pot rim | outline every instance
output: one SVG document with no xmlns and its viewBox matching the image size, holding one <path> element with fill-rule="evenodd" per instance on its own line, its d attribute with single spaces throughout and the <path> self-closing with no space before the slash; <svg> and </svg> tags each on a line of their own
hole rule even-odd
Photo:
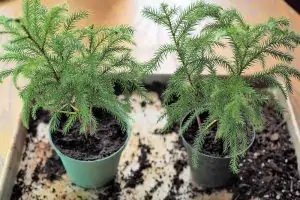
<svg viewBox="0 0 300 200">
<path fill-rule="evenodd" d="M 48 135 L 51 146 L 52 146 L 59 156 L 62 156 L 74 161 L 85 163 L 90 163 L 94 162 L 103 161 L 115 156 L 116 155 L 120 153 L 124 149 L 128 142 L 131 134 L 131 127 L 129 121 L 128 123 L 126 133 L 127 137 L 125 141 L 121 147 L 116 151 L 108 156 L 101 158 L 93 160 L 81 160 L 75 159 L 61 152 L 56 146 L 53 142 L 52 139 L 51 133 L 52 132 L 48 131 Z"/>
<path fill-rule="evenodd" d="M 190 143 L 188 143 L 184 137 L 182 132 L 181 131 L 182 124 L 183 122 L 189 114 L 189 113 L 183 117 L 180 123 L 180 127 L 179 134 L 185 144 L 189 146 L 191 148 L 193 148 Z M 253 134 L 251 135 L 253 135 L 251 141 L 247 147 L 247 148 L 239 152 L 237 155 L 239 155 L 245 152 L 253 145 L 255 138 L 256 134 L 255 130 L 253 130 Z M 226 156 L 222 157 L 210 155 L 206 154 L 202 152 L 199 152 L 201 155 L 207 157 L 217 159 L 231 159 L 231 156 Z"/>
</svg>

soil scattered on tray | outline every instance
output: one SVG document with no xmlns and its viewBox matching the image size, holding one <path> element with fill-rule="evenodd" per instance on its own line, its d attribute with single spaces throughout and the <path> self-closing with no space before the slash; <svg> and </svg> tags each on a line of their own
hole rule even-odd
<svg viewBox="0 0 300 200">
<path fill-rule="evenodd" d="M 146 192 L 145 198 L 143 199 L 148 200 L 152 200 L 153 198 L 153 193 L 157 191 L 158 189 L 159 188 L 160 188 L 163 183 L 163 181 L 158 180 L 154 180 L 156 181 L 156 184 L 151 188 L 149 192 Z"/>
<path fill-rule="evenodd" d="M 27 157 L 28 144 L 33 141 L 37 134 L 37 126 L 41 123 L 49 123 L 50 118 L 49 117 L 49 113 L 46 111 L 41 109 L 37 111 L 36 115 L 36 119 L 34 119 L 30 118 L 29 125 L 29 126 L 25 140 L 24 148 L 24 152 L 22 156 L 22 160 L 23 160 Z M 25 169 L 20 169 L 17 175 L 15 184 L 12 191 L 11 200 L 16 200 L 21 198 L 24 192 L 26 192 L 31 191 L 31 187 L 25 184 L 24 181 L 27 168 L 27 166 L 26 165 Z M 37 174 L 39 173 L 34 170 L 34 172 L 32 176 L 32 181 L 35 181 L 39 178 Z"/>
<path fill-rule="evenodd" d="M 44 166 L 40 163 L 37 165 L 33 173 L 32 177 L 32 181 L 33 181 L 37 182 L 39 179 L 38 175 L 40 174 L 44 174 L 46 175 L 45 178 L 50 181 L 52 181 L 60 179 L 62 175 L 66 173 L 66 172 L 60 159 L 58 155 L 52 149 L 52 155 L 49 157 L 48 157 Z"/>
<path fill-rule="evenodd" d="M 151 164 L 148 159 L 148 155 L 151 153 L 151 149 L 149 146 L 142 143 L 140 139 L 139 141 L 139 145 L 138 146 L 140 150 L 140 154 L 138 158 L 139 167 L 137 170 L 133 171 L 129 178 L 125 179 L 126 184 L 125 185 L 126 188 L 135 188 L 137 185 L 142 184 L 143 184 L 144 180 L 143 175 L 143 170 L 144 170 L 151 167 Z"/>
<path fill-rule="evenodd" d="M 122 131 L 120 126 L 117 121 L 113 116 L 106 112 L 102 110 L 95 110 L 94 113 L 98 120 L 98 127 L 96 133 L 92 135 L 85 135 L 79 133 L 80 125 L 78 121 L 70 130 L 68 134 L 63 134 L 60 130 L 52 134 L 52 138 L 53 142 L 56 146 L 62 153 L 75 159 L 82 160 L 94 160 L 109 156 L 110 155 L 120 149 L 124 144 L 128 135 Z"/>
<path fill-rule="evenodd" d="M 141 107 L 143 108 L 146 107 L 147 103 L 144 99 L 141 103 Z"/>
<path fill-rule="evenodd" d="M 132 155 L 128 156 L 119 169 L 118 176 L 105 187 L 97 190 L 84 190 L 70 184 L 67 179 L 59 179 L 62 166 L 61 162 L 53 158 L 54 154 L 47 159 L 44 165 L 37 167 L 31 178 L 36 181 L 27 186 L 24 180 L 28 175 L 27 167 L 20 169 L 18 175 L 11 199 L 22 199 L 22 195 L 33 194 L 31 190 L 35 192 L 42 189 L 35 189 L 42 187 L 45 192 L 52 190 L 52 194 L 57 195 L 64 193 L 66 199 L 71 198 L 68 194 L 73 194 L 72 190 L 86 193 L 76 198 L 89 199 L 89 197 L 100 199 L 133 199 L 137 194 L 141 188 L 147 187 L 149 179 L 153 178 L 155 182 L 144 192 L 144 196 L 139 196 L 136 198 L 149 200 L 152 199 L 210 199 L 210 194 L 213 195 L 223 191 L 233 193 L 232 199 L 237 200 L 251 200 L 256 198 L 265 199 L 300 200 L 300 179 L 297 169 L 297 162 L 295 153 L 287 127 L 281 115 L 277 114 L 271 106 L 267 106 L 263 109 L 266 121 L 265 129 L 256 135 L 255 141 L 240 165 L 240 172 L 237 176 L 236 181 L 233 185 L 223 188 L 202 190 L 193 186 L 190 181 L 188 170 L 187 157 L 185 149 L 180 138 L 174 139 L 174 134 L 168 134 L 163 136 L 157 135 L 153 137 L 160 137 L 169 144 L 172 144 L 166 153 L 169 156 L 162 156 L 156 159 L 152 159 L 156 152 L 156 144 L 149 140 L 149 135 L 145 135 L 141 131 L 139 135 L 132 134 L 132 136 L 141 137 L 136 142 L 138 149 Z M 43 188 L 45 181 L 38 177 L 43 177 L 52 184 L 58 183 L 69 189 L 58 188 L 60 187 L 47 189 Z M 146 173 L 150 171 L 154 168 L 158 169 L 158 165 L 164 170 L 158 171 L 159 176 L 149 177 Z M 145 105 L 141 102 L 137 102 L 139 106 L 145 106 L 142 111 L 150 108 L 150 104 L 146 101 Z M 30 143 L 36 141 L 32 134 L 28 134 L 26 141 Z M 32 130 L 36 130 L 38 123 L 31 121 Z M 170 167 L 167 171 L 161 163 Z M 59 172 L 56 177 L 52 175 L 55 171 Z M 55 170 L 45 170 L 46 166 Z M 230 199 L 221 197 L 212 199 Z M 27 157 L 25 149 L 23 157 Z M 137 168 L 134 168 L 135 164 L 139 164 Z M 125 168 L 129 169 L 127 174 Z M 178 127 L 173 129 L 178 131 Z M 28 150 L 28 155 L 34 152 L 29 152 Z M 91 195 L 86 195 L 89 191 Z M 62 199 L 60 195 L 57 199 Z M 39 197 L 43 199 L 43 195 Z"/>
<path fill-rule="evenodd" d="M 41 172 L 47 174 L 46 179 L 50 180 L 51 181 L 59 179 L 62 175 L 66 173 L 66 172 L 61 161 L 59 157 L 55 152 L 56 151 L 52 151 L 52 156 L 47 159 L 45 165 L 41 168 Z"/>
<path fill-rule="evenodd" d="M 184 180 L 180 178 L 179 177 L 182 172 L 187 165 L 187 161 L 182 159 L 178 159 L 174 164 L 175 174 L 172 179 L 172 183 L 170 191 L 169 190 L 168 194 L 164 200 L 171 200 L 176 199 L 176 198 L 178 195 L 180 187 L 184 184 Z"/>
<path fill-rule="evenodd" d="M 297 161 L 295 153 L 288 130 L 287 125 L 282 116 L 275 111 L 273 107 L 265 106 L 264 109 L 264 115 L 266 120 L 265 129 L 261 132 L 256 134 L 256 138 L 254 143 L 248 152 L 246 158 L 241 161 L 240 170 L 237 181 L 232 188 L 228 188 L 234 193 L 233 199 L 249 199 L 252 197 L 258 197 L 262 199 L 274 199 L 295 200 L 300 199 L 300 178 L 297 169 Z"/>
<path fill-rule="evenodd" d="M 114 200 L 119 199 L 119 197 L 121 190 L 120 183 L 119 183 L 114 180 L 112 181 L 105 186 L 98 195 L 98 200 L 106 200 L 110 199 Z"/>
<path fill-rule="evenodd" d="M 18 200 L 22 197 L 23 191 L 24 189 L 25 191 L 26 186 L 24 185 L 24 181 L 25 171 L 21 169 L 21 171 L 20 169 L 17 175 L 16 182 L 14 186 L 12 191 L 11 200 Z"/>
</svg>

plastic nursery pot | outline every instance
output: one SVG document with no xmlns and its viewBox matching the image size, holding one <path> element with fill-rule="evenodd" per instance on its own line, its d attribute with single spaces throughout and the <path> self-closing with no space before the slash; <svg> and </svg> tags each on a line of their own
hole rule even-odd
<svg viewBox="0 0 300 200">
<path fill-rule="evenodd" d="M 91 161 L 87 161 L 77 160 L 70 157 L 62 153 L 55 145 L 52 140 L 51 134 L 49 131 L 49 137 L 51 146 L 53 147 L 55 151 L 61 159 L 70 181 L 81 187 L 86 188 L 99 188 L 105 185 L 109 182 L 114 179 L 117 173 L 118 166 L 121 155 L 125 147 L 128 142 L 130 135 L 130 127 L 128 124 L 127 133 L 127 138 L 122 147 L 115 152 L 109 156 L 99 159 Z"/>
<path fill-rule="evenodd" d="M 192 146 L 188 143 L 184 137 L 184 134 L 180 134 L 184 145 L 187 150 L 188 154 L 188 161 L 190 166 L 191 178 L 193 183 L 203 188 L 216 188 L 228 185 L 234 180 L 235 176 L 232 172 L 230 168 L 230 157 L 218 157 L 209 155 L 199 152 L 199 162 L 196 168 L 191 164 L 192 152 Z M 247 151 L 252 145 L 254 141 L 255 137 L 255 132 L 253 132 L 253 136 L 250 143 L 245 151 Z M 182 125 L 184 120 L 182 120 L 181 125 Z"/>
</svg>

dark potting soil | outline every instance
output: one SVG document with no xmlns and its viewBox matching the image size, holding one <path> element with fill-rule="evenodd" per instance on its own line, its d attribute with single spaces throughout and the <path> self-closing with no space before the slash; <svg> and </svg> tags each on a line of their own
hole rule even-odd
<svg viewBox="0 0 300 200">
<path fill-rule="evenodd" d="M 46 111 L 41 109 L 37 111 L 36 115 L 36 119 L 31 118 L 29 122 L 29 126 L 25 140 L 24 151 L 22 158 L 23 161 L 27 155 L 26 156 L 26 151 L 28 148 L 28 144 L 33 141 L 33 138 L 35 138 L 37 134 L 37 127 L 41 122 L 45 123 L 49 123 L 50 118 L 49 117 L 49 113 Z M 12 190 L 11 200 L 18 200 L 22 198 L 23 193 L 27 191 L 31 191 L 31 187 L 27 185 L 24 183 L 25 175 L 26 168 L 24 169 L 20 169 L 17 175 L 15 184 Z M 34 172 L 32 176 L 32 181 L 34 181 L 38 178 L 37 174 L 34 174 L 37 172 Z"/>
<path fill-rule="evenodd" d="M 115 200 L 119 199 L 120 191 L 121 193 L 121 188 L 120 183 L 119 183 L 114 180 L 113 180 L 110 182 L 105 186 L 104 185 L 103 192 L 98 194 L 98 200 L 109 200 L 107 199 Z"/>
<path fill-rule="evenodd" d="M 52 150 L 52 155 L 48 158 L 47 159 L 45 164 L 44 165 L 43 167 L 41 163 L 40 163 L 37 165 L 32 175 L 32 181 L 33 181 L 37 182 L 39 179 L 39 174 L 44 174 L 46 175 L 45 178 L 50 181 L 52 181 L 60 179 L 62 175 L 66 173 L 66 172 L 59 157 L 55 152 L 56 151 Z"/>
<path fill-rule="evenodd" d="M 57 179 L 61 178 L 62 175 L 66 173 L 66 172 L 63 166 L 62 162 L 57 154 L 52 149 L 52 156 L 48 158 L 45 164 L 41 169 L 41 173 L 47 174 L 46 179 L 50 180 L 51 181 L 57 180 Z"/>
<path fill-rule="evenodd" d="M 219 140 L 215 140 L 215 132 L 210 132 L 212 133 L 208 133 L 208 134 L 205 138 L 202 149 L 202 153 L 206 154 L 207 155 L 211 155 L 220 157 L 224 157 L 228 154 L 224 154 L 223 151 L 223 145 L 222 141 Z M 184 135 L 185 140 L 191 145 L 195 144 L 194 143 L 194 142 L 198 128 L 197 126 L 190 128 Z"/>
<path fill-rule="evenodd" d="M 223 149 L 223 144 L 222 140 L 219 140 L 215 138 L 217 130 L 217 124 L 214 124 L 211 128 L 209 133 L 205 136 L 203 145 L 201 151 L 204 154 L 213 156 L 222 157 L 228 156 L 228 152 L 224 152 Z M 195 138 L 199 129 L 196 120 L 194 122 L 187 130 L 183 135 L 183 136 L 187 142 L 191 145 L 195 144 L 194 143 Z M 208 117 L 208 113 L 204 113 L 200 115 L 201 119 L 205 119 Z M 254 136 L 251 134 L 249 134 L 249 145 Z"/>
<path fill-rule="evenodd" d="M 258 197 L 261 199 L 269 199 L 300 200 L 300 179 L 297 167 L 297 160 L 291 138 L 288 132 L 287 125 L 282 116 L 275 111 L 273 107 L 269 106 L 265 106 L 263 111 L 266 121 L 264 130 L 256 134 L 255 142 L 247 153 L 246 158 L 240 163 L 240 171 L 238 175 L 237 180 L 233 186 L 229 188 L 234 194 L 233 199 L 246 200 L 252 197 Z"/>
<path fill-rule="evenodd" d="M 16 182 L 14 186 L 12 191 L 11 200 L 19 200 L 22 196 L 23 192 L 26 188 L 25 184 L 24 186 L 24 181 L 25 171 L 23 170 L 19 170 L 19 171 L 17 175 Z"/>
<path fill-rule="evenodd" d="M 137 170 L 131 171 L 131 175 L 128 177 L 120 176 L 121 180 L 125 182 L 125 184 L 124 189 L 129 188 L 134 188 L 138 185 L 143 184 L 144 180 L 143 175 L 143 171 L 146 169 L 151 167 L 151 163 L 148 159 L 148 154 L 150 154 L 151 150 L 151 148 L 147 145 L 143 143 L 142 143 L 140 139 L 139 142 L 138 146 L 140 150 L 140 154 L 138 158 L 138 162 L 139 166 Z M 116 180 L 113 180 L 104 187 L 104 192 L 99 193 L 98 195 L 98 199 L 101 200 L 105 200 L 110 199 L 114 200 L 119 199 L 119 197 L 121 190 L 120 183 L 116 182 Z M 145 197 L 145 199 L 152 199 L 152 195 L 151 194 L 155 192 L 160 186 L 162 183 L 162 181 L 157 181 L 157 183 L 149 192 Z M 130 190 L 126 191 L 130 193 Z"/>
<path fill-rule="evenodd" d="M 58 149 L 64 154 L 75 159 L 82 160 L 94 160 L 106 157 L 110 155 L 120 149 L 124 144 L 128 135 L 122 131 L 120 126 L 115 118 L 110 114 L 102 110 L 95 110 L 94 113 L 98 120 L 98 127 L 96 133 L 92 135 L 79 134 L 80 124 L 76 123 L 70 130 L 68 134 L 64 134 L 58 131 L 52 134 L 52 138 L 53 142 Z"/>
<path fill-rule="evenodd" d="M 157 191 L 161 186 L 163 183 L 163 181 L 157 180 L 154 181 L 156 182 L 155 185 L 149 190 L 151 191 L 146 192 L 146 194 L 144 198 L 146 200 L 152 200 L 153 198 L 153 193 Z"/>
<path fill-rule="evenodd" d="M 202 153 L 209 155 L 221 157 L 227 156 L 227 154 L 223 152 L 223 143 L 221 140 L 217 140 L 215 139 L 215 135 L 217 130 L 217 126 L 215 125 L 214 124 L 210 131 L 205 137 L 202 149 Z M 187 130 L 183 135 L 183 136 L 187 142 L 191 145 L 195 144 L 194 143 L 195 138 L 198 132 L 198 125 L 196 121 L 196 119 L 194 122 Z M 202 120 L 203 119 L 207 118 L 208 113 L 205 113 L 200 116 Z"/>
<path fill-rule="evenodd" d="M 167 196 L 166 196 L 164 200 L 175 200 L 178 195 L 180 187 L 184 184 L 184 181 L 181 179 L 179 177 L 181 173 L 187 165 L 188 164 L 186 160 L 180 159 L 179 159 L 175 162 L 174 166 L 175 172 L 176 172 L 172 179 L 171 185 L 172 184 Z"/>
<path fill-rule="evenodd" d="M 140 139 L 139 142 L 138 146 L 140 150 L 140 154 L 138 158 L 139 168 L 136 170 L 131 172 L 133 173 L 129 176 L 129 177 L 125 179 L 125 187 L 128 188 L 134 188 L 138 185 L 143 183 L 144 182 L 143 175 L 143 170 L 144 170 L 151 167 L 151 164 L 148 159 L 148 153 L 149 155 L 151 151 L 150 147 L 142 143 Z"/>
</svg>

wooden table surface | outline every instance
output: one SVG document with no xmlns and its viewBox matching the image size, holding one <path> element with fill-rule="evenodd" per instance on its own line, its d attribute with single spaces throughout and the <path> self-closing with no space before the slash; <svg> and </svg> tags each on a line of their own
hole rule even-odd
<svg viewBox="0 0 300 200">
<path fill-rule="evenodd" d="M 130 24 L 136 29 L 135 37 L 137 45 L 134 52 L 137 58 L 141 60 L 146 60 L 151 56 L 159 44 L 166 42 L 167 38 L 167 33 L 162 29 L 158 27 L 150 21 L 146 20 L 141 16 L 140 12 L 143 7 L 149 5 L 157 6 L 163 0 L 150 0 L 152 1 L 141 0 L 67 0 L 71 11 L 85 9 L 89 11 L 90 15 L 89 19 L 80 23 L 80 25 L 91 24 L 105 25 Z M 295 31 L 300 32 L 300 16 L 282 0 L 207 0 L 207 2 L 216 3 L 226 8 L 233 7 L 238 9 L 242 13 L 246 20 L 252 23 L 257 23 L 266 21 L 270 16 L 277 17 L 284 16 L 290 19 L 292 28 Z M 21 108 L 21 102 L 16 91 L 13 87 L 10 79 L 8 77 L 0 87 L 0 172 L 1 170 L 1 163 L 5 157 L 11 141 L 11 137 L 14 131 Z M 9 1 L 4 1 L 0 3 L 0 15 L 17 16 L 21 14 L 21 0 L 11 0 Z M 294 82 L 295 92 L 291 96 L 291 100 L 296 116 L 296 120 L 300 126 L 300 82 Z M 174 57 L 170 57 L 167 61 L 159 73 L 169 73 L 174 71 L 176 67 L 176 62 Z M 168 4 L 173 4 L 185 6 L 194 0 L 168 0 Z M 293 64 L 300 69 L 300 47 L 295 52 L 295 60 Z M 64 1 L 58 0 L 42 0 L 48 7 Z M 9 64 L 1 63 L 0 68 L 9 67 Z M 1 43 L 7 39 L 3 35 L 0 38 Z M 269 59 L 268 63 L 272 64 L 273 60 Z M 225 50 L 222 54 L 229 54 Z M 221 75 L 225 71 L 220 71 Z M 258 65 L 254 70 L 258 69 Z"/>
</svg>

